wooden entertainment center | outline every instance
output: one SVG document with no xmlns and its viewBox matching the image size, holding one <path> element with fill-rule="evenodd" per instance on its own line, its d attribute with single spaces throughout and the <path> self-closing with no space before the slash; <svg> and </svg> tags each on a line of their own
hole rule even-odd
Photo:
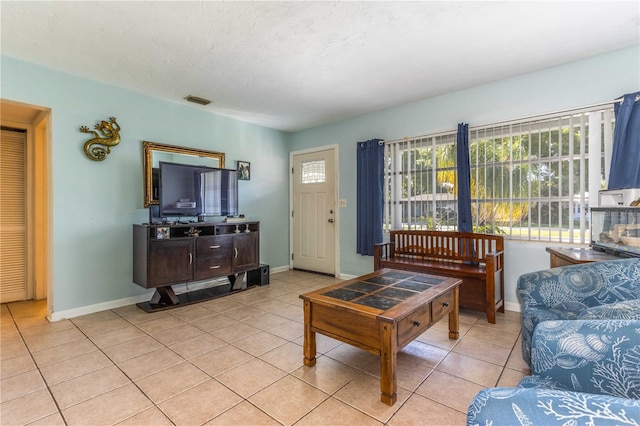
<svg viewBox="0 0 640 426">
<path fill-rule="evenodd" d="M 251 221 L 242 222 L 221 222 L 209 223 L 205 222 L 141 225 L 133 225 L 133 282 L 145 288 L 155 288 L 156 291 L 149 302 L 138 303 L 138 307 L 150 312 L 203 301 L 232 291 L 244 289 L 243 279 L 245 272 L 259 268 L 259 222 Z M 175 284 L 181 284 L 215 278 L 227 276 L 230 284 L 176 295 L 171 286 Z"/>
</svg>

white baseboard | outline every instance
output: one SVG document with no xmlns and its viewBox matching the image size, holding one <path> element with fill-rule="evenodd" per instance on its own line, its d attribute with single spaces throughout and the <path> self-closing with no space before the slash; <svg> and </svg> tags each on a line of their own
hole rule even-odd
<svg viewBox="0 0 640 426">
<path fill-rule="evenodd" d="M 117 308 L 142 302 L 148 301 L 152 294 L 141 294 L 143 295 L 129 297 L 125 298 L 86 306 L 67 310 L 53 312 L 48 319 L 52 322 L 67 319 L 111 309 Z"/>
<path fill-rule="evenodd" d="M 521 307 L 520 303 L 514 302 L 505 302 L 505 310 L 516 312 L 521 312 Z"/>
</svg>

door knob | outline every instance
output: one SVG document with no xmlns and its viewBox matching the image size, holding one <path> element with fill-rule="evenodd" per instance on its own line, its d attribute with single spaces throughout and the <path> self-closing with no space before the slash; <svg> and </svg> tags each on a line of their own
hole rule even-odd
<svg viewBox="0 0 640 426">
<path fill-rule="evenodd" d="M 328 219 L 329 224 L 330 223 L 334 223 L 334 219 L 333 218 L 329 218 L 331 219 Z"/>
</svg>

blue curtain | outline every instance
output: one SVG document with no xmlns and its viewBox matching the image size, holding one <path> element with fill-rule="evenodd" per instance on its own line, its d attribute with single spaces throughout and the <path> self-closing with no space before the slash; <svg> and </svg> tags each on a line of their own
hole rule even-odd
<svg viewBox="0 0 640 426">
<path fill-rule="evenodd" d="M 374 139 L 357 143 L 357 254 L 373 256 L 373 245 L 382 242 L 383 187 L 384 171 L 383 165 L 384 161 L 384 146 L 381 139 Z"/>
<path fill-rule="evenodd" d="M 470 184 L 470 158 L 469 137 L 468 124 L 460 123 L 458 127 L 456 145 L 457 162 L 458 206 L 458 232 L 473 232 Z"/>
<path fill-rule="evenodd" d="M 640 188 L 640 101 L 636 100 L 640 97 L 640 92 L 623 95 L 622 103 L 616 102 L 614 105 L 614 112 L 616 120 L 614 132 L 614 139 L 610 171 L 608 185 L 608 189 Z"/>
</svg>

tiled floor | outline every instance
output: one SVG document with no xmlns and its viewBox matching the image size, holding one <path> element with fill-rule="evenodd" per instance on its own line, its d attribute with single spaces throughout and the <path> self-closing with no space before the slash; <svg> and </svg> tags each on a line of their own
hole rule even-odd
<svg viewBox="0 0 640 426">
<path fill-rule="evenodd" d="M 491 326 L 478 311 L 461 311 L 461 340 L 449 340 L 446 318 L 402 350 L 398 357 L 398 401 L 392 408 L 379 401 L 379 358 L 369 353 L 318 334 L 318 364 L 312 368 L 302 366 L 303 323 L 301 293 L 331 284 L 335 279 L 317 275 L 291 271 L 271 275 L 271 284 L 207 302 L 151 314 L 146 313 L 133 305 L 48 324 L 45 302 L 20 302 L 1 305 L 1 425 L 227 425 L 409 425 L 464 425 L 467 407 L 475 393 L 484 387 L 515 384 L 529 371 L 521 359 L 519 313 L 498 314 L 497 324 Z"/>
</svg>

